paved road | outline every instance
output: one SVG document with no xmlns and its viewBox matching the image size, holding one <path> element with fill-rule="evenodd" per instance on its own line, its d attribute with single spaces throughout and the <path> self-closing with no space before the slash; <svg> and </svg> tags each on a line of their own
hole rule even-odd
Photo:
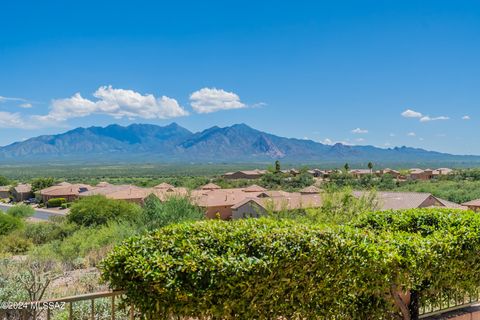
<svg viewBox="0 0 480 320">
<path fill-rule="evenodd" d="M 34 218 L 42 220 L 47 220 L 52 216 L 62 216 L 66 214 L 66 212 L 53 212 L 49 210 L 41 209 L 35 209 L 35 212 L 33 216 Z M 11 206 L 12 205 L 0 204 L 0 210 L 3 211 L 7 211 Z"/>
</svg>

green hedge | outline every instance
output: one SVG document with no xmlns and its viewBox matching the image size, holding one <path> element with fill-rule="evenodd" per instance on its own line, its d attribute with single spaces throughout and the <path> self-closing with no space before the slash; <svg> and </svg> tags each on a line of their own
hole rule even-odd
<svg viewBox="0 0 480 320">
<path fill-rule="evenodd" d="M 264 219 L 249 219 L 230 222 L 210 221 L 170 226 L 144 236 L 132 238 L 115 248 L 102 264 L 102 277 L 114 288 L 127 290 L 128 299 L 153 319 L 163 316 L 207 317 L 227 319 L 322 318 L 358 319 L 393 318 L 402 313 L 418 314 L 418 303 L 434 303 L 439 291 L 451 291 L 461 295 L 480 286 L 480 219 L 472 212 L 434 210 L 429 209 L 368 214 L 352 226 L 325 229 L 292 221 L 275 221 Z M 413 304 L 400 299 L 403 293 L 412 295 Z"/>
<path fill-rule="evenodd" d="M 62 206 L 62 204 L 66 203 L 66 199 L 64 198 L 52 198 L 47 201 L 47 206 L 50 207 L 58 207 Z"/>
</svg>

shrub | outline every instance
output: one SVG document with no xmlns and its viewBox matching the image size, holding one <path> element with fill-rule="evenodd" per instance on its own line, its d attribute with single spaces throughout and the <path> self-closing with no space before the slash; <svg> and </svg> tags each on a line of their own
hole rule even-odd
<svg viewBox="0 0 480 320">
<path fill-rule="evenodd" d="M 62 204 L 66 203 L 66 199 L 64 198 L 52 198 L 47 201 L 47 206 L 50 207 L 58 207 L 62 206 Z"/>
<path fill-rule="evenodd" d="M 74 224 L 68 223 L 64 221 L 55 222 L 54 221 L 50 222 L 43 222 L 27 223 L 25 226 L 24 233 L 26 238 L 29 239 L 36 245 L 44 244 L 45 243 L 56 240 L 60 240 L 74 233 L 79 228 Z"/>
<path fill-rule="evenodd" d="M 294 222 L 247 219 L 233 222 L 211 221 L 191 225 L 183 224 L 164 228 L 147 236 L 130 239 L 116 249 L 103 263 L 103 277 L 115 288 L 125 288 L 130 301 L 145 311 L 151 311 L 166 318 L 172 316 L 208 317 L 228 319 L 241 318 L 269 319 L 282 317 L 291 318 L 345 317 L 372 318 L 392 309 L 392 304 L 385 301 L 382 295 L 389 290 L 388 284 L 382 280 L 391 276 L 390 268 L 396 259 L 395 255 L 389 256 L 389 245 L 379 246 L 371 238 L 357 232 L 346 230 L 337 232 L 327 231 Z M 387 259 L 378 259 L 379 255 Z M 369 300 L 367 306 L 362 303 Z"/>
<path fill-rule="evenodd" d="M 72 203 L 70 202 L 66 202 L 68 203 L 63 203 L 61 206 L 62 209 L 66 209 L 71 207 L 72 205 Z"/>
<path fill-rule="evenodd" d="M 73 204 L 69 213 L 67 216 L 67 220 L 78 225 L 89 226 L 103 225 L 110 221 L 128 220 L 133 221 L 139 218 L 141 213 L 141 209 L 138 205 L 124 201 L 109 199 L 103 196 L 92 196 L 90 197 L 86 197 Z"/>
<path fill-rule="evenodd" d="M 102 276 L 112 287 L 126 289 L 128 301 L 157 318 L 175 316 L 220 318 L 224 319 L 245 318 L 271 319 L 280 318 L 353 318 L 357 319 L 394 318 L 401 313 L 405 319 L 418 315 L 419 302 L 430 304 L 438 302 L 438 292 L 448 292 L 461 296 L 480 287 L 480 236 L 480 217 L 471 212 L 430 209 L 418 209 L 402 212 L 374 213 L 363 216 L 350 226 L 323 229 L 317 226 L 289 220 L 247 219 L 230 222 L 210 221 L 169 226 L 147 235 L 131 238 L 113 250 L 102 264 Z M 402 297 L 410 297 L 410 303 Z"/>
<path fill-rule="evenodd" d="M 19 204 L 12 207 L 11 207 L 7 210 L 7 214 L 17 218 L 26 218 L 32 216 L 35 212 L 35 211 L 32 207 L 25 204 Z"/>
<path fill-rule="evenodd" d="M 124 239 L 134 235 L 136 231 L 135 227 L 127 223 L 116 223 L 114 222 L 110 224 L 96 227 L 84 228 L 78 230 L 66 238 L 59 240 L 54 240 L 47 242 L 43 245 L 36 248 L 32 251 L 32 256 L 41 260 L 45 258 L 57 260 L 67 263 L 74 267 L 81 267 L 96 265 L 111 249 L 113 245 L 120 243 Z M 78 260 L 80 262 L 81 266 L 78 266 Z M 77 266 L 73 266 L 72 264 L 77 264 Z"/>
<path fill-rule="evenodd" d="M 171 224 L 186 221 L 190 221 L 199 220 L 204 218 L 204 212 L 199 207 L 192 205 L 188 198 L 182 197 L 171 197 L 162 203 L 155 195 L 152 194 L 146 198 L 144 207 L 143 208 L 143 225 L 149 230 L 151 230 Z"/>
<path fill-rule="evenodd" d="M 32 242 L 24 236 L 21 232 L 16 231 L 6 235 L 0 237 L 0 251 L 4 253 L 19 254 L 23 254 L 27 252 L 32 246 Z"/>
<path fill-rule="evenodd" d="M 22 220 L 18 218 L 4 213 L 0 211 L 0 235 L 6 235 L 15 230 L 20 229 L 23 225 L 23 224 Z"/>
</svg>

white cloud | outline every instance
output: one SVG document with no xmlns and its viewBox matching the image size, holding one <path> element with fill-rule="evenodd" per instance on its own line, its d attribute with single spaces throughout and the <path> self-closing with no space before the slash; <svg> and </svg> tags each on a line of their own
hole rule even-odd
<svg viewBox="0 0 480 320">
<path fill-rule="evenodd" d="M 392 145 L 390 144 L 392 143 L 386 142 L 385 141 L 384 146 L 388 147 Z"/>
<path fill-rule="evenodd" d="M 331 139 L 327 138 L 323 139 L 325 140 L 319 141 L 322 143 L 328 145 L 332 145 L 333 143 L 333 142 Z"/>
<path fill-rule="evenodd" d="M 26 101 L 26 99 L 20 98 L 10 97 L 0 96 L 0 103 L 8 101 Z"/>
<path fill-rule="evenodd" d="M 32 104 L 30 103 L 23 103 L 19 105 L 19 107 L 24 108 L 32 108 Z"/>
<path fill-rule="evenodd" d="M 363 138 L 358 138 L 354 140 L 357 142 L 363 142 L 366 140 Z"/>
<path fill-rule="evenodd" d="M 368 133 L 368 130 L 359 128 L 355 128 L 357 129 L 353 129 L 351 132 L 355 134 L 364 134 Z"/>
<path fill-rule="evenodd" d="M 0 111 L 0 128 L 21 128 L 23 129 L 31 127 L 24 121 L 19 113 L 12 113 L 8 112 Z"/>
<path fill-rule="evenodd" d="M 69 98 L 53 100 L 50 111 L 47 115 L 41 116 L 36 116 L 36 119 L 47 122 L 64 121 L 73 118 L 84 117 L 93 114 L 105 114 L 118 119 L 125 117 L 131 119 L 139 118 L 148 119 L 165 119 L 189 115 L 187 111 L 181 107 L 175 99 L 164 96 L 157 98 L 151 94 L 143 95 L 132 90 L 116 89 L 111 86 L 102 86 L 92 95 L 99 100 L 93 101 L 82 97 L 80 93 L 75 94 Z"/>
<path fill-rule="evenodd" d="M 423 116 L 422 113 L 409 109 L 408 109 L 401 113 L 402 116 L 408 118 L 421 118 Z"/>
<path fill-rule="evenodd" d="M 408 135 L 407 136 L 413 137 L 417 135 L 416 134 L 415 132 L 410 132 L 406 134 Z"/>
<path fill-rule="evenodd" d="M 394 137 L 397 135 L 393 133 L 390 133 L 389 135 L 390 137 Z"/>
<path fill-rule="evenodd" d="M 198 113 L 210 113 L 222 110 L 238 109 L 247 107 L 248 106 L 241 102 L 239 96 L 232 92 L 228 92 L 221 89 L 211 88 L 203 88 L 199 90 L 194 92 L 190 96 L 191 105 L 194 111 Z"/>
<path fill-rule="evenodd" d="M 469 115 L 466 115 L 462 117 L 462 120 L 470 120 L 471 119 Z"/>
<path fill-rule="evenodd" d="M 441 120 L 449 120 L 449 117 L 444 116 L 432 117 L 428 116 L 424 116 L 420 118 L 420 122 L 427 122 Z"/>
</svg>

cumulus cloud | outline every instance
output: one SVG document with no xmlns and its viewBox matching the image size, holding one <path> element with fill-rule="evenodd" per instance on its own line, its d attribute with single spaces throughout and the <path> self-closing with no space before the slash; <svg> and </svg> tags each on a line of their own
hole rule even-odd
<svg viewBox="0 0 480 320">
<path fill-rule="evenodd" d="M 322 144 L 331 145 L 333 144 L 333 141 L 331 139 L 327 138 L 323 139 L 325 140 L 320 141 Z"/>
<path fill-rule="evenodd" d="M 355 134 L 364 134 L 368 133 L 368 130 L 359 128 L 355 128 L 357 129 L 353 129 L 351 132 Z"/>
<path fill-rule="evenodd" d="M 195 112 L 200 113 L 210 113 L 222 110 L 238 109 L 247 107 L 247 105 L 241 102 L 240 97 L 236 94 L 232 92 L 227 92 L 222 89 L 210 88 L 203 88 L 199 90 L 194 92 L 190 96 L 190 102 L 192 107 Z"/>
<path fill-rule="evenodd" d="M 420 118 L 420 122 L 426 122 L 442 120 L 449 120 L 449 117 L 444 116 L 432 117 L 428 116 L 424 116 Z"/>
<path fill-rule="evenodd" d="M 19 105 L 19 107 L 24 108 L 32 108 L 33 105 L 30 103 L 23 103 Z"/>
<path fill-rule="evenodd" d="M 417 135 L 416 134 L 415 132 L 410 132 L 406 134 L 408 135 L 407 136 L 413 137 Z"/>
<path fill-rule="evenodd" d="M 421 118 L 423 116 L 422 113 L 409 109 L 408 109 L 401 113 L 402 116 L 408 118 Z"/>
<path fill-rule="evenodd" d="M 187 111 L 181 107 L 175 99 L 164 96 L 157 98 L 151 94 L 144 95 L 132 90 L 116 89 L 111 86 L 101 86 L 93 95 L 97 100 L 93 101 L 82 97 L 80 93 L 75 94 L 69 98 L 52 100 L 51 111 L 46 115 L 35 117 L 41 121 L 64 121 L 73 118 L 84 117 L 93 114 L 105 114 L 118 119 L 125 117 L 131 119 L 139 118 L 148 119 L 165 119 L 189 115 Z"/>
<path fill-rule="evenodd" d="M 471 119 L 469 115 L 466 115 L 462 117 L 462 120 L 470 120 Z"/>
<path fill-rule="evenodd" d="M 419 121 L 422 122 L 426 122 L 442 120 L 449 120 L 450 118 L 446 116 L 443 116 L 431 117 L 428 115 L 423 115 L 422 113 L 409 109 L 408 109 L 403 112 L 400 114 L 404 117 L 409 118 L 419 118 Z"/>
</svg>

